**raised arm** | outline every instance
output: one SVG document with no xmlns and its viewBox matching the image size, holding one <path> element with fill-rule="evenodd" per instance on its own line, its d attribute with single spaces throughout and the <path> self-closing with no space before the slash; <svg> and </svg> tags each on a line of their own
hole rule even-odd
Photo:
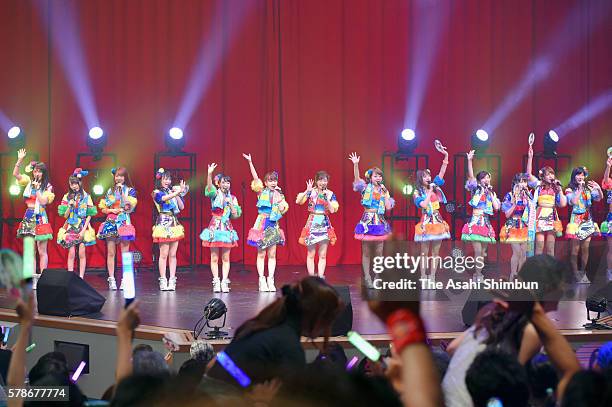
<svg viewBox="0 0 612 407">
<path fill-rule="evenodd" d="M 307 199 L 311 192 L 313 188 L 314 182 L 314 180 L 310 179 L 307 182 L 305 191 L 298 194 L 296 198 L 296 204 L 302 205 L 307 202 Z"/>
<path fill-rule="evenodd" d="M 612 181 L 610 178 L 610 172 L 612 165 L 612 157 L 608 157 L 606 164 L 606 166 L 601 184 L 602 184 L 607 190 L 606 185 L 611 183 Z"/>
<path fill-rule="evenodd" d="M 349 155 L 349 159 L 353 164 L 354 181 L 355 183 L 361 181 L 359 167 L 360 156 L 358 156 L 356 152 L 354 152 Z"/>
<path fill-rule="evenodd" d="M 446 151 L 446 147 L 440 144 L 439 150 L 444 156 L 440 170 L 438 174 L 439 178 L 443 179 L 449 162 L 448 157 L 448 152 Z"/>
<path fill-rule="evenodd" d="M 20 299 L 17 300 L 16 311 L 19 319 L 20 327 L 18 338 L 14 346 L 9 366 L 7 377 L 7 385 L 10 387 L 24 387 L 25 367 L 26 362 L 25 360 L 26 348 L 29 337 L 32 324 L 34 318 L 33 314 L 34 306 L 33 296 L 31 292 L 26 303 Z M 23 406 L 23 399 L 19 398 L 9 398 L 7 406 L 14 407 Z"/>
<path fill-rule="evenodd" d="M 26 155 L 26 150 L 21 148 L 18 152 L 18 157 L 15 166 L 14 165 L 13 175 L 19 183 L 20 182 L 21 182 L 23 176 L 20 172 L 20 168 Z"/>
<path fill-rule="evenodd" d="M 473 159 L 475 152 L 475 150 L 471 150 L 465 155 L 467 156 L 468 166 L 468 180 L 473 180 L 475 179 L 474 175 L 473 166 Z"/>
<path fill-rule="evenodd" d="M 530 144 L 528 151 L 528 156 L 527 163 L 526 172 L 529 176 L 529 181 L 533 182 L 537 181 L 537 178 L 532 174 L 533 170 L 532 166 L 533 160 L 533 148 Z"/>
<path fill-rule="evenodd" d="M 258 175 L 254 166 L 252 162 L 252 159 L 251 154 L 247 154 L 243 153 L 243 157 L 248 161 L 250 170 L 251 172 L 252 178 L 255 180 L 259 179 Z"/>
<path fill-rule="evenodd" d="M 138 300 L 136 300 L 125 309 L 122 310 L 116 327 L 117 339 L 116 381 L 115 390 L 117 384 L 123 379 L 131 375 L 133 370 L 132 359 L 131 361 L 132 351 L 132 343 L 134 332 L 140 322 L 138 304 Z"/>
</svg>

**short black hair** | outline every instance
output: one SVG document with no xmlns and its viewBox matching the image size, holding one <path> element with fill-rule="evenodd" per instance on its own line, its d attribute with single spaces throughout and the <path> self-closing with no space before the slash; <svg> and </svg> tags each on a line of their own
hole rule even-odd
<svg viewBox="0 0 612 407">
<path fill-rule="evenodd" d="M 529 400 L 529 394 L 526 371 L 518 361 L 516 357 L 507 352 L 496 349 L 488 349 L 477 356 L 467 371 L 465 381 L 475 407 L 486 407 L 491 398 L 498 398 L 504 407 L 523 407 L 527 405 Z"/>
</svg>

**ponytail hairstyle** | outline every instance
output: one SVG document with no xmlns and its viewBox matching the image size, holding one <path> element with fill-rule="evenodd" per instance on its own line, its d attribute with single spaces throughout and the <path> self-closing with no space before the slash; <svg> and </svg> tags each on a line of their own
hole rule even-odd
<svg viewBox="0 0 612 407">
<path fill-rule="evenodd" d="M 578 183 L 575 178 L 577 175 L 584 174 L 584 175 L 586 179 L 589 175 L 588 171 L 586 167 L 577 167 L 572 170 L 572 171 L 570 179 L 568 186 L 572 191 L 576 191 L 578 188 Z"/>
</svg>

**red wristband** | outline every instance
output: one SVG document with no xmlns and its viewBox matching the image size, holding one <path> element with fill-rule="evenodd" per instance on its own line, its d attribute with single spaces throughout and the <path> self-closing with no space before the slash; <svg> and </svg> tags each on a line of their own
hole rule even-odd
<svg viewBox="0 0 612 407">
<path fill-rule="evenodd" d="M 393 312 L 387 319 L 387 326 L 392 338 L 394 348 L 399 355 L 405 347 L 415 343 L 424 343 L 426 340 L 426 336 L 424 327 L 421 318 L 410 311 L 406 309 L 400 309 Z"/>
</svg>

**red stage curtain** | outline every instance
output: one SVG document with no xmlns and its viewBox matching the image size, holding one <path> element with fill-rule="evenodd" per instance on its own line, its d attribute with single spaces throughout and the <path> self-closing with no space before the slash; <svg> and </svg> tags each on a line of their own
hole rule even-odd
<svg viewBox="0 0 612 407">
<path fill-rule="evenodd" d="M 306 250 L 296 242 L 307 215 L 305 208 L 294 205 L 294 199 L 317 170 L 326 169 L 331 175 L 330 186 L 340 201 L 340 212 L 331 217 L 340 239 L 329 251 L 328 264 L 360 263 L 360 246 L 351 233 L 361 214 L 358 195 L 351 190 L 352 170 L 347 154 L 356 150 L 362 157 L 361 170 L 380 164 L 382 152 L 396 149 L 396 136 L 403 126 L 410 68 L 419 64 L 412 47 L 425 33 L 414 32 L 415 3 L 407 0 L 130 0 L 49 1 L 0 0 L 0 50 L 0 109 L 28 133 L 28 148 L 49 163 L 58 201 L 67 189 L 67 178 L 74 167 L 76 152 L 86 151 L 86 127 L 56 51 L 49 46 L 48 31 L 36 12 L 34 2 L 42 6 L 43 16 L 51 21 L 50 32 L 62 22 L 52 16 L 61 7 L 70 4 L 78 10 L 78 25 L 98 115 L 110 139 L 106 150 L 115 152 L 130 171 L 139 193 L 140 203 L 134 221 L 139 235 L 134 247 L 143 253 L 145 263 L 151 264 L 151 225 L 154 152 L 164 149 L 163 134 L 171 125 L 202 43 L 208 39 L 225 52 L 185 131 L 187 139 L 186 150 L 197 153 L 198 177 L 193 186 L 202 182 L 208 162 L 218 162 L 222 171 L 233 177 L 233 191 L 239 193 L 241 182 L 250 183 L 248 167 L 240 153 L 251 152 L 260 175 L 274 168 L 291 207 L 282 224 L 289 240 L 278 252 L 280 264 L 304 264 Z M 433 138 L 440 138 L 453 154 L 469 150 L 469 137 L 515 86 L 526 68 L 544 49 L 569 13 L 580 13 L 567 31 L 574 36 L 591 30 L 599 14 L 610 12 L 606 0 L 559 0 L 552 2 L 532 0 L 456 0 L 434 63 L 419 119 L 420 151 L 431 154 L 431 168 L 437 172 L 441 157 L 433 150 Z M 604 24 L 556 62 L 552 70 L 504 120 L 493 136 L 490 152 L 503 154 L 503 183 L 496 189 L 505 194 L 513 174 L 519 170 L 527 134 L 533 130 L 540 136 L 611 86 L 610 24 Z M 560 151 L 574 154 L 576 161 L 589 166 L 596 179 L 601 177 L 612 121 L 609 113 L 601 115 L 561 140 Z M 243 206 L 247 230 L 235 221 L 242 243 L 256 216 L 254 193 L 248 191 Z M 9 200 L 4 172 L 2 193 L 4 216 L 22 216 L 23 202 Z M 64 266 L 66 252 L 54 243 L 49 244 L 50 267 Z M 88 248 L 90 266 L 104 266 L 105 247 Z M 13 228 L 5 225 L 2 246 L 18 247 Z M 209 220 L 209 202 L 203 199 L 205 219 L 198 219 L 198 233 Z M 56 231 L 63 223 L 56 213 L 57 200 L 49 210 Z M 246 263 L 254 264 L 255 249 L 246 247 Z M 250 7 L 247 16 L 240 22 L 236 11 L 241 7 Z M 187 263 L 186 245 L 182 242 L 179 262 Z M 198 243 L 198 258 L 207 263 L 208 251 L 202 252 Z M 242 249 L 234 249 L 231 258 L 240 262 Z M 3 165 L 12 168 L 12 160 L 3 159 Z M 561 50 L 566 39 L 558 38 Z M 445 177 L 453 178 L 451 167 Z"/>
</svg>

